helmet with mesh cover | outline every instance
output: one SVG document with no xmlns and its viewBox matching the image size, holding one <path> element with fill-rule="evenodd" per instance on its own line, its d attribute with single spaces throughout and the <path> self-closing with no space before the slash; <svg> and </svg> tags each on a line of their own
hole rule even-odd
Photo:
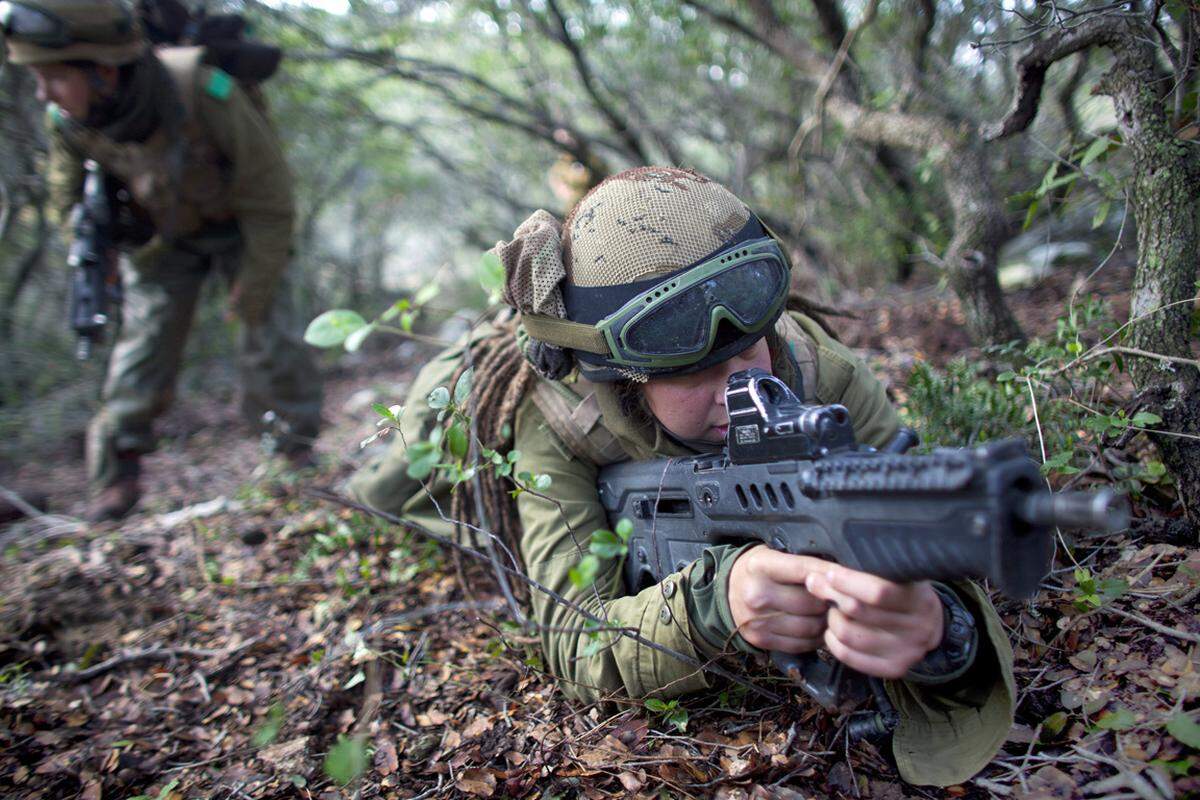
<svg viewBox="0 0 1200 800">
<path fill-rule="evenodd" d="M 788 264 L 778 244 L 748 207 L 724 186 L 694 171 L 667 167 L 640 167 L 612 175 L 587 194 L 570 213 L 562 229 L 561 254 L 565 278 L 560 284 L 566 319 L 525 318 L 529 336 L 572 350 L 582 374 L 592 381 L 641 380 L 654 376 L 700 371 L 737 354 L 765 335 L 782 310 L 788 289 Z"/>
<path fill-rule="evenodd" d="M 120 0 L 0 0 L 0 29 L 3 33 L 9 60 L 15 64 L 31 65 L 79 61 L 116 66 L 136 61 L 148 47 L 138 17 Z"/>
</svg>

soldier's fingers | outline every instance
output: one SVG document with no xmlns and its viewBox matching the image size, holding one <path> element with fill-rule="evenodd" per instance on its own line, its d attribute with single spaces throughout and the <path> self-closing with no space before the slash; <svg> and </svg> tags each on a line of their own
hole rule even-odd
<svg viewBox="0 0 1200 800">
<path fill-rule="evenodd" d="M 907 584 L 892 582 L 880 577 L 832 563 L 828 569 L 817 575 L 817 579 L 825 581 L 843 597 L 853 601 L 849 605 L 853 607 L 867 606 L 895 611 L 910 612 L 917 603 L 923 588 L 928 586 L 927 582 Z"/>
<path fill-rule="evenodd" d="M 846 646 L 860 653 L 878 656 L 894 656 L 908 660 L 919 660 L 933 645 L 914 628 L 911 621 L 897 620 L 895 625 L 871 625 L 849 618 L 836 609 L 832 609 L 827 616 L 827 630 Z"/>
<path fill-rule="evenodd" d="M 743 626 L 743 637 L 745 630 L 754 630 L 791 638 L 819 640 L 826 627 L 826 619 L 824 615 L 816 616 L 801 616 L 782 613 L 775 613 L 758 618 L 748 623 Z"/>
<path fill-rule="evenodd" d="M 747 556 L 753 554 L 755 558 L 755 567 L 772 580 L 779 583 L 803 585 L 808 575 L 815 572 L 826 572 L 833 563 L 809 556 L 796 555 L 773 550 L 762 545 L 748 552 Z"/>
<path fill-rule="evenodd" d="M 859 651 L 844 642 L 827 629 L 823 639 L 824 646 L 838 661 L 866 675 L 888 679 L 898 679 L 904 676 L 915 661 L 910 663 L 891 654 L 883 655 Z"/>
<path fill-rule="evenodd" d="M 812 637 L 796 637 L 786 636 L 767 631 L 752 631 L 743 634 L 743 638 L 754 646 L 767 651 L 777 651 L 789 653 L 799 653 L 810 652 L 817 649 L 821 645 L 823 640 L 820 636 Z"/>
</svg>

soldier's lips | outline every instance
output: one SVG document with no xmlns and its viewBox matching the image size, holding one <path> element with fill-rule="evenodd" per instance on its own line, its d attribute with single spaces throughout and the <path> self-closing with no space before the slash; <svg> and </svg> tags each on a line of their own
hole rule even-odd
<svg viewBox="0 0 1200 800">
<path fill-rule="evenodd" d="M 728 425 L 719 425 L 714 427 L 714 431 L 723 439 L 726 437 L 728 429 Z"/>
</svg>

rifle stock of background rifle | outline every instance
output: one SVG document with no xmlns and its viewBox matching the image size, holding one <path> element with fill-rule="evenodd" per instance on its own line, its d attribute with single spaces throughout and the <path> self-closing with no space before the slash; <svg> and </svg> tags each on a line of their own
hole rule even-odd
<svg viewBox="0 0 1200 800">
<path fill-rule="evenodd" d="M 1112 492 L 1051 494 L 1020 440 L 1006 440 L 968 448 L 939 448 L 926 455 L 903 455 L 917 438 L 905 428 L 883 452 L 857 446 L 846 408 L 802 404 L 783 382 L 756 368 L 731 375 L 726 395 L 730 424 L 725 451 L 718 454 L 617 464 L 603 468 L 599 478 L 600 495 L 611 524 L 624 517 L 634 522 L 625 567 L 626 586 L 635 593 L 696 560 L 708 546 L 761 541 L 776 550 L 819 557 L 895 581 L 985 579 L 1006 595 L 1024 599 L 1035 594 L 1052 561 L 1055 526 L 1110 531 L 1128 526 L 1128 512 Z M 825 706 L 840 706 L 841 666 L 777 653 L 776 663 Z"/>
<path fill-rule="evenodd" d="M 89 359 L 93 345 L 103 341 L 104 330 L 111 316 L 111 310 L 121 304 L 121 289 L 117 273 L 114 240 L 114 218 L 104 174 L 96 161 L 88 160 L 85 164 L 86 173 L 81 197 L 72 210 L 70 220 L 72 239 L 67 261 L 73 270 L 69 315 L 71 327 L 78 337 L 76 358 L 83 360 Z"/>
</svg>

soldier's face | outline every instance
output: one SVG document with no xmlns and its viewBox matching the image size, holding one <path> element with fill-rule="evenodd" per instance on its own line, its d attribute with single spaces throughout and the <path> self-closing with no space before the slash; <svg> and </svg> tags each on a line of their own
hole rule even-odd
<svg viewBox="0 0 1200 800">
<path fill-rule="evenodd" d="M 641 387 L 648 406 L 662 425 L 679 439 L 700 440 L 716 444 L 724 441 L 728 427 L 728 416 L 725 405 L 725 391 L 729 375 L 736 371 L 757 367 L 771 372 L 770 350 L 764 337 L 742 353 L 702 371 L 687 375 L 652 378 Z"/>
<path fill-rule="evenodd" d="M 30 68 L 36 78 L 38 100 L 44 103 L 53 102 L 68 116 L 80 122 L 86 119 L 94 96 L 93 82 L 87 71 L 79 67 L 57 63 L 31 65 Z"/>
</svg>

